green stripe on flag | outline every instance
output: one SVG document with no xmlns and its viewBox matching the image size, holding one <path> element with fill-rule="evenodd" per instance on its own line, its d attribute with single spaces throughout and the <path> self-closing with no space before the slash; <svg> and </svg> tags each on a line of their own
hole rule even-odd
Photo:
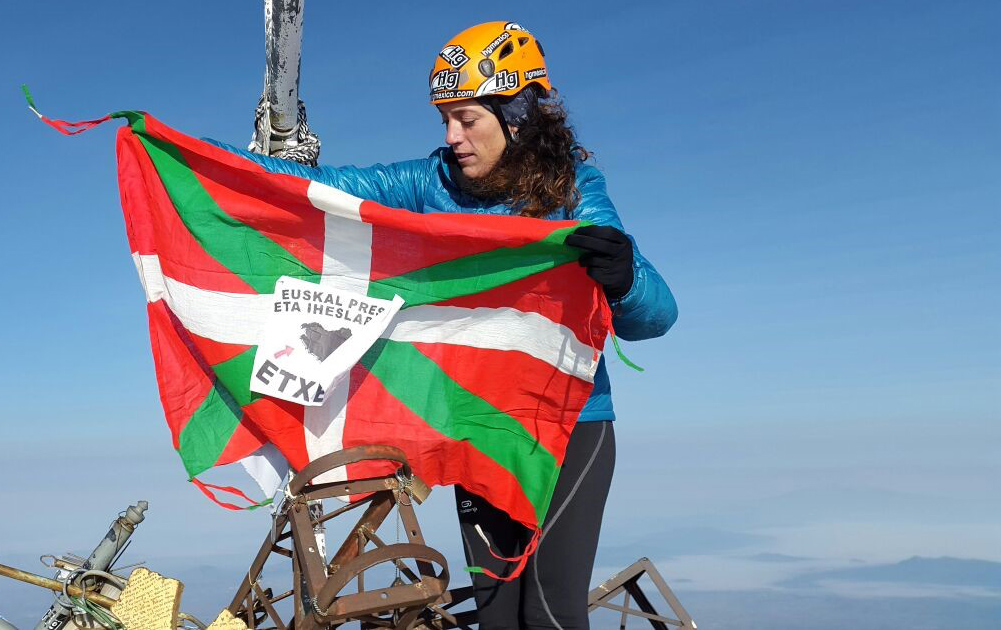
<svg viewBox="0 0 1001 630">
<path fill-rule="evenodd" d="M 464 440 L 509 471 L 517 478 L 523 492 L 535 509 L 538 523 L 542 523 L 547 511 L 559 469 L 555 458 L 519 421 L 463 387 L 411 343 L 379 339 L 360 361 L 382 384 L 386 390 L 435 429 L 454 440 Z"/>
<path fill-rule="evenodd" d="M 219 382 L 215 381 L 202 403 L 192 415 L 180 433 L 178 451 L 189 477 L 193 477 L 213 466 L 227 445 L 242 416 L 242 410 L 231 395 Z"/>
<path fill-rule="evenodd" d="M 253 346 L 225 361 L 216 364 L 211 367 L 221 383 L 232 396 L 240 408 L 261 397 L 261 395 L 250 391 L 249 387 L 257 346 Z"/>
<path fill-rule="evenodd" d="M 137 135 L 153 162 L 181 220 L 206 252 L 260 293 L 273 293 L 277 278 L 286 275 L 317 283 L 321 276 L 299 260 L 287 250 L 263 233 L 227 214 L 206 190 L 175 145 L 149 136 L 137 130 Z M 145 122 L 139 118 L 133 125 L 134 131 Z"/>
<path fill-rule="evenodd" d="M 564 244 L 566 236 L 587 222 L 582 222 L 576 225 L 557 229 L 542 239 L 516 247 L 502 247 L 454 259 L 414 270 L 405 274 L 370 282 L 368 296 L 377 298 L 391 299 L 398 294 L 405 300 L 405 308 L 481 292 L 506 284 L 578 259 L 582 250 Z"/>
</svg>

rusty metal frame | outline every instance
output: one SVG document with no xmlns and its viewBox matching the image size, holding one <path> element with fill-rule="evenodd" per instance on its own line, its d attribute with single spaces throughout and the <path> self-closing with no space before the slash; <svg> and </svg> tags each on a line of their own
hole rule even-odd
<svg viewBox="0 0 1001 630">
<path fill-rule="evenodd" d="M 629 617 L 646 619 L 655 630 L 669 630 L 674 627 L 683 630 L 696 630 L 696 625 L 651 561 L 646 558 L 641 558 L 588 593 L 588 613 L 601 608 L 607 608 L 621 613 L 619 628 L 624 630 Z M 421 625 L 415 626 L 415 630 L 469 630 L 478 623 L 477 610 L 454 611 L 456 607 L 473 599 L 473 588 L 467 586 L 449 590 L 447 601 L 429 605 L 421 620 Z M 677 618 L 668 617 L 660 614 L 642 588 L 640 581 L 644 576 L 648 578 Z M 622 603 L 614 603 L 614 599 L 621 596 Z M 631 607 L 631 601 L 635 602 L 637 608 Z"/>
<path fill-rule="evenodd" d="M 469 610 L 457 611 L 453 609 L 474 600 L 473 589 L 470 585 L 449 590 L 441 602 L 428 605 L 421 616 L 420 624 L 415 626 L 413 630 L 471 630 L 474 625 L 478 624 L 478 613 L 475 607 Z"/>
<path fill-rule="evenodd" d="M 253 630 L 272 628 L 279 630 L 323 630 L 337 627 L 349 621 L 358 620 L 367 628 L 410 628 L 428 605 L 447 600 L 448 569 L 445 558 L 425 542 L 412 505 L 426 497 L 427 487 L 412 473 L 403 451 L 394 447 L 373 445 L 350 448 L 321 457 L 309 464 L 290 480 L 287 499 L 276 515 L 273 529 L 265 539 L 228 608 L 231 613 L 240 618 Z M 330 519 L 362 507 L 366 508 L 329 563 L 321 554 L 314 536 L 314 527 Z M 319 475 L 339 467 L 367 460 L 383 460 L 395 465 L 394 472 L 382 476 L 328 483 L 312 483 Z M 273 554 L 292 559 L 292 588 L 277 595 L 259 583 L 264 566 Z M 375 533 L 395 506 L 406 532 L 406 542 L 386 543 Z M 317 518 L 310 514 L 309 503 L 321 499 L 367 493 L 366 497 Z M 389 563 L 397 567 L 400 577 L 389 586 L 365 588 L 365 573 L 375 566 Z M 273 604 L 293 596 L 293 618 L 287 622 L 280 617 Z M 278 544 L 291 540 L 290 548 Z"/>
<path fill-rule="evenodd" d="M 62 591 L 64 587 L 64 582 L 42 576 L 0 563 L 0 576 L 9 578 L 51 590 L 58 593 Z M 90 587 L 85 590 L 72 583 L 65 586 L 69 594 L 78 597 L 85 596 L 90 601 L 110 609 L 116 600 L 100 594 L 98 588 Z"/>
<path fill-rule="evenodd" d="M 633 616 L 647 619 L 655 630 L 669 630 L 669 626 L 686 630 L 695 630 L 696 624 L 669 587 L 650 559 L 643 557 L 590 591 L 588 599 L 589 613 L 601 607 L 621 612 L 620 629 L 625 629 L 628 617 Z M 641 587 L 639 581 L 645 575 L 652 582 L 677 618 L 671 618 L 659 614 Z M 616 604 L 611 601 L 619 595 L 623 596 L 622 604 Z M 630 598 L 636 602 L 638 609 L 630 607 Z"/>
<path fill-rule="evenodd" d="M 227 609 L 254 630 L 323 630 L 340 626 L 350 621 L 360 621 L 362 630 L 389 628 L 397 630 L 468 630 L 479 622 L 476 608 L 467 608 L 473 599 L 472 586 L 446 590 L 449 578 L 445 557 L 425 543 L 413 506 L 426 498 L 429 488 L 412 473 L 403 452 L 394 447 L 374 445 L 350 448 L 320 458 L 308 465 L 290 481 L 287 497 L 278 510 L 272 527 Z M 647 619 L 654 630 L 695 630 L 696 625 L 649 558 L 642 558 L 589 592 L 588 613 L 604 607 L 621 613 L 619 628 L 625 629 L 628 617 Z M 364 511 L 328 564 L 319 549 L 315 529 L 329 520 L 364 507 Z M 346 465 L 368 460 L 389 461 L 393 470 L 387 475 L 329 483 L 313 483 L 321 474 Z M 278 594 L 260 584 L 262 570 L 273 554 L 292 560 L 292 587 Z M 0 564 L 0 575 L 58 591 L 64 583 Z M 395 507 L 408 541 L 387 544 L 376 532 Z M 397 570 L 393 584 L 373 589 L 365 587 L 365 572 L 381 564 L 392 564 Z M 318 499 L 360 494 L 368 495 L 326 514 L 309 509 Z M 677 618 L 660 615 L 642 588 L 639 581 L 646 575 Z M 285 622 L 274 605 L 292 596 L 293 617 Z M 87 599 L 108 607 L 115 601 L 88 591 Z M 67 586 L 72 594 L 80 591 L 75 585 Z"/>
</svg>

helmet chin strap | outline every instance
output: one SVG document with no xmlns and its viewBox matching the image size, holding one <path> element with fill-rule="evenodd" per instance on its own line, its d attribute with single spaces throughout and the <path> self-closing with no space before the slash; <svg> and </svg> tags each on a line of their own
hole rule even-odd
<svg viewBox="0 0 1001 630">
<path fill-rule="evenodd" d="M 479 99 L 482 104 L 495 115 L 499 122 L 506 141 L 506 147 L 513 143 L 513 138 L 506 117 L 505 117 L 497 97 L 486 97 Z"/>
</svg>

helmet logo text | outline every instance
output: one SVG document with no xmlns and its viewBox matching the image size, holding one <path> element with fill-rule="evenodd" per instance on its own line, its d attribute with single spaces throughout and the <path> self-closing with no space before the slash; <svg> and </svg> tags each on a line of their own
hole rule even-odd
<svg viewBox="0 0 1001 630">
<path fill-rule="evenodd" d="M 470 58 L 465 52 L 464 48 L 460 45 L 448 45 L 438 55 L 447 62 L 454 68 L 461 68 Z"/>
<path fill-rule="evenodd" d="M 456 99 L 473 98 L 475 94 L 473 90 L 447 90 L 449 91 L 436 92 L 432 92 L 431 96 L 433 101 L 436 102 L 447 99 Z"/>
<path fill-rule="evenodd" d="M 446 90 L 455 90 L 458 85 L 459 74 L 456 70 L 448 69 L 444 69 L 433 75 L 430 82 L 432 91 L 435 92 Z"/>
<path fill-rule="evenodd" d="M 482 96 L 515 89 L 519 86 L 519 76 L 517 72 L 513 72 L 506 70 L 499 70 L 490 78 L 480 84 L 476 91 L 476 96 Z"/>
<path fill-rule="evenodd" d="M 505 31 L 498 36 L 485 48 L 481 52 L 485 57 L 489 57 L 501 44 L 510 39 L 511 35 L 509 32 Z"/>
</svg>

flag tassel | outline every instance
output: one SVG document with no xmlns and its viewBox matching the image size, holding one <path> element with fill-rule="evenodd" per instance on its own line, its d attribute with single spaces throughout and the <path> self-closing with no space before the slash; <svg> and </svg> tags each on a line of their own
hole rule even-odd
<svg viewBox="0 0 1001 630">
<path fill-rule="evenodd" d="M 602 316 L 612 340 L 614 348 L 618 357 L 628 366 L 639 372 L 645 371 L 644 369 L 633 362 L 626 356 L 622 350 L 615 334 L 613 322 L 612 311 L 603 291 L 596 282 L 594 285 L 594 298 L 592 304 L 592 310 L 588 319 L 592 321 L 596 312 L 600 307 L 603 311 Z M 596 344 L 593 339 L 591 344 L 595 347 L 594 360 L 598 360 L 599 354 L 598 349 L 601 345 L 603 338 Z"/>
<path fill-rule="evenodd" d="M 541 536 L 542 530 L 538 526 L 535 530 L 533 535 L 523 553 L 517 556 L 511 557 L 506 557 L 495 552 L 485 534 L 478 523 L 474 526 L 476 531 L 486 545 L 489 552 L 494 558 L 508 562 L 515 562 L 516 564 L 513 570 L 506 576 L 501 576 L 483 567 L 477 566 L 468 566 L 465 570 L 472 573 L 482 573 L 490 577 L 501 581 L 508 582 L 518 578 L 524 570 L 530 557 L 536 552 Z"/>
<path fill-rule="evenodd" d="M 100 118 L 96 119 L 80 121 L 69 121 L 58 119 L 52 119 L 40 113 L 37 108 L 35 102 L 27 84 L 22 84 L 22 89 L 28 104 L 30 110 L 43 121 L 65 135 L 73 135 L 81 133 L 106 121 L 112 118 L 111 113 Z"/>
<path fill-rule="evenodd" d="M 267 499 L 260 502 L 256 502 L 239 489 L 232 486 L 220 486 L 203 482 L 194 477 L 189 480 L 197 486 L 210 500 L 225 508 L 232 510 L 253 510 L 270 504 L 273 499 Z M 220 500 L 212 491 L 213 489 L 231 494 L 239 497 L 249 502 L 252 505 L 242 506 Z"/>
<path fill-rule="evenodd" d="M 624 353 L 621 348 L 613 329 L 610 326 L 610 334 L 613 344 L 615 350 L 619 359 L 623 361 L 628 366 L 639 372 L 645 371 L 645 369 L 632 362 Z"/>
</svg>

